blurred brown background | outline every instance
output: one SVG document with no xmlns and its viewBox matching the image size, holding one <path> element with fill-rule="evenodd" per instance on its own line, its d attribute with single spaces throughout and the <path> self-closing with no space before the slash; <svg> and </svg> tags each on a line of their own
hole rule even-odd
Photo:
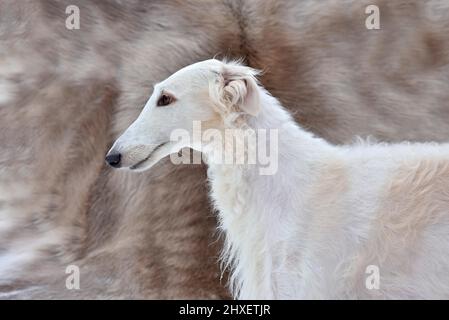
<svg viewBox="0 0 449 320">
<path fill-rule="evenodd" d="M 95 1 L 1 0 L 0 5 L 0 298 L 227 298 L 226 273 L 222 279 L 218 261 L 220 242 L 214 214 L 208 205 L 205 169 L 201 166 L 175 166 L 166 161 L 142 175 L 110 170 L 104 164 L 104 156 L 113 141 L 137 116 L 151 92 L 153 84 L 185 65 L 213 57 L 243 57 L 248 65 L 264 70 L 262 83 L 291 110 L 303 126 L 335 143 L 351 142 L 355 135 L 371 135 L 385 141 L 449 141 L 449 2 L 445 0 L 369 0 L 313 0 L 241 0 Z M 371 3 L 380 7 L 380 30 L 367 30 L 365 9 Z M 66 267 L 71 264 L 80 266 L 80 290 L 66 289 Z M 67 5 L 77 5 L 80 10 L 80 30 L 66 29 Z"/>
</svg>

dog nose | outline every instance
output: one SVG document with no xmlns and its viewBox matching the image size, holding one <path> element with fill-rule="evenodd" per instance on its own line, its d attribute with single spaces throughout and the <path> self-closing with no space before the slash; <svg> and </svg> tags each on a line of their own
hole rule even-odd
<svg viewBox="0 0 449 320">
<path fill-rule="evenodd" d="M 112 167 L 116 168 L 120 167 L 121 155 L 120 153 L 114 153 L 112 154 L 108 154 L 105 159 L 108 164 Z"/>
</svg>

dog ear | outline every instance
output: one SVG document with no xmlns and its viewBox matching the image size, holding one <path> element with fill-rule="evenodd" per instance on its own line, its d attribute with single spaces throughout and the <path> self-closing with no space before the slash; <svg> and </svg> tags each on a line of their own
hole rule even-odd
<svg viewBox="0 0 449 320">
<path fill-rule="evenodd" d="M 222 72 L 223 81 L 222 98 L 229 107 L 235 107 L 239 110 L 253 116 L 257 116 L 260 110 L 260 96 L 256 75 L 258 74 L 257 70 L 244 66 L 236 64 L 226 64 Z"/>
</svg>

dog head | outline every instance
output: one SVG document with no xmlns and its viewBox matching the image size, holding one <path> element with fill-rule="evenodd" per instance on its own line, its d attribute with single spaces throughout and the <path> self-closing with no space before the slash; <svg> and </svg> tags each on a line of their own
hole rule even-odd
<svg viewBox="0 0 449 320">
<path fill-rule="evenodd" d="M 252 117 L 257 116 L 259 109 L 259 89 L 256 78 L 257 71 L 236 62 L 225 62 L 212 59 L 190 65 L 178 71 L 165 80 L 155 85 L 152 94 L 138 118 L 131 125 L 116 141 L 106 157 L 106 161 L 113 167 L 141 171 L 149 168 L 165 156 L 177 152 L 183 148 L 188 147 L 201 151 L 203 146 L 203 139 L 184 139 L 173 141 L 172 133 L 177 130 L 182 130 L 194 136 L 194 122 L 201 122 L 201 130 L 212 129 L 222 130 L 234 123 L 238 117 Z"/>
</svg>

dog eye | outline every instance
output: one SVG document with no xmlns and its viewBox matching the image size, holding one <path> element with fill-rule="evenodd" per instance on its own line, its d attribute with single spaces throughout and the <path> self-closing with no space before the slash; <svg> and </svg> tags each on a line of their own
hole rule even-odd
<svg viewBox="0 0 449 320">
<path fill-rule="evenodd" d="M 170 104 L 174 101 L 174 98 L 171 96 L 166 94 L 162 94 L 159 99 L 157 103 L 157 106 L 166 106 Z"/>
</svg>

